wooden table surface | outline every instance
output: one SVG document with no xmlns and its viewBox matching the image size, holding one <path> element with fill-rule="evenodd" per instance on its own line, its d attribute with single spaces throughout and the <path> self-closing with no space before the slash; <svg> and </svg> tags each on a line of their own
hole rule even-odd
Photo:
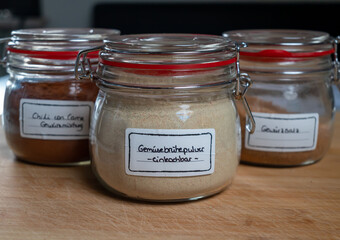
<svg viewBox="0 0 340 240">
<path fill-rule="evenodd" d="M 236 177 L 231 187 L 222 193 L 210 198 L 192 202 L 172 204 L 155 204 L 131 201 L 116 197 L 105 190 L 96 180 L 89 166 L 73 167 L 48 167 L 26 164 L 15 160 L 4 140 L 3 132 L 0 133 L 0 239 L 83 239 L 175 239 L 333 239 L 340 239 L 340 112 L 335 118 L 335 130 L 331 148 L 323 160 L 313 165 L 294 168 L 265 168 L 243 165 L 239 166 Z"/>
</svg>

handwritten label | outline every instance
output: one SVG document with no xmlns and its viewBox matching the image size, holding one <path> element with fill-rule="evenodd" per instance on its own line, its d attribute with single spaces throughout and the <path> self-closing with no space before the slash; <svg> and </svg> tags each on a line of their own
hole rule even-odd
<svg viewBox="0 0 340 240">
<path fill-rule="evenodd" d="M 90 118 L 93 106 L 93 102 L 87 101 L 44 100 L 39 99 L 21 99 L 20 104 L 20 130 L 21 136 L 25 138 L 70 140 L 75 139 L 87 139 L 89 135 Z"/>
<path fill-rule="evenodd" d="M 214 172 L 215 158 L 215 129 L 209 129 L 144 129 L 126 128 L 125 145 L 125 166 L 126 174 L 131 175 L 144 176 L 167 177 L 194 176 L 211 174 Z"/>
<path fill-rule="evenodd" d="M 314 150 L 317 144 L 319 117 L 318 113 L 300 114 L 275 114 L 252 112 L 256 123 L 256 130 L 252 135 L 246 132 L 245 139 L 245 148 L 255 150 L 277 152 L 298 152 Z"/>
</svg>

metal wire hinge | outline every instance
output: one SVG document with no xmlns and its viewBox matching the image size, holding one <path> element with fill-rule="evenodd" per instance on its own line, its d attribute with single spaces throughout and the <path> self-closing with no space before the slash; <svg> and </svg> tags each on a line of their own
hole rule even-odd
<svg viewBox="0 0 340 240">
<path fill-rule="evenodd" d="M 103 46 L 99 46 L 99 47 L 92 48 L 83 50 L 78 53 L 75 64 L 75 76 L 77 80 L 82 80 L 86 79 L 89 80 L 89 78 L 92 82 L 94 75 L 93 71 L 92 73 L 92 68 L 90 59 L 88 57 L 87 59 L 87 54 L 93 52 L 98 51 L 103 49 Z"/>
<path fill-rule="evenodd" d="M 236 88 L 234 93 L 236 101 L 237 100 L 241 100 L 247 116 L 246 125 L 247 132 L 254 133 L 256 125 L 256 124 L 249 106 L 247 101 L 245 97 L 245 95 L 248 89 L 252 84 L 252 81 L 248 74 L 240 72 L 240 66 L 239 62 L 240 54 L 240 48 L 242 47 L 246 47 L 246 43 L 241 43 L 241 47 L 239 44 L 236 44 L 237 57 L 236 62 L 237 75 L 236 78 L 237 82 L 236 83 Z"/>
</svg>

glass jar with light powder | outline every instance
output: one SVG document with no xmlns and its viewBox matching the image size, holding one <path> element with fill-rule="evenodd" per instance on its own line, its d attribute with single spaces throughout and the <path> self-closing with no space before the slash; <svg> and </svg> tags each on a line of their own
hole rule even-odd
<svg viewBox="0 0 340 240">
<path fill-rule="evenodd" d="M 181 201 L 197 199 L 215 194 L 227 188 L 231 183 L 239 163 L 240 145 L 240 132 L 239 119 L 233 99 L 239 99 L 247 107 L 244 94 L 251 81 L 247 76 L 237 71 L 237 59 L 239 47 L 219 36 L 178 34 L 146 34 L 115 37 L 106 42 L 101 48 L 99 64 L 96 73 L 77 72 L 78 79 L 93 77 L 100 89 L 95 106 L 90 136 L 93 170 L 100 182 L 111 191 L 127 197 L 152 201 Z M 86 55 L 95 49 L 90 49 L 79 53 L 76 69 L 81 65 L 86 65 Z M 254 128 L 254 123 L 249 121 L 248 126 L 250 131 Z M 247 112 L 252 116 L 248 108 Z"/>
<path fill-rule="evenodd" d="M 249 74 L 255 84 L 248 93 L 249 100 L 257 126 L 255 133 L 250 136 L 242 126 L 246 119 L 246 115 L 240 111 L 243 145 L 241 157 L 241 161 L 252 164 L 272 166 L 297 166 L 315 163 L 325 155 L 330 145 L 333 130 L 334 106 L 334 100 L 331 85 L 338 80 L 338 66 L 336 54 L 336 42 L 327 33 L 303 30 L 238 30 L 223 33 L 225 37 L 232 41 L 241 42 L 246 41 L 248 45 L 247 49 L 242 49 L 240 53 L 241 70 Z"/>
</svg>

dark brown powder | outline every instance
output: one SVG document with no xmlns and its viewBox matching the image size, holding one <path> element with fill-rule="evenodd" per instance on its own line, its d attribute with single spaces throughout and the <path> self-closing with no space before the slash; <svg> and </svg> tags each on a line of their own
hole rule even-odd
<svg viewBox="0 0 340 240">
<path fill-rule="evenodd" d="M 4 129 L 7 142 L 17 158 L 34 163 L 47 164 L 65 164 L 79 162 L 89 160 L 89 144 L 88 139 L 72 140 L 52 140 L 25 138 L 21 137 L 20 132 L 19 111 L 20 99 L 25 98 L 33 99 L 56 100 L 94 101 L 97 95 L 98 90 L 95 84 L 89 81 L 78 81 L 71 79 L 58 82 L 37 82 L 33 83 L 27 82 L 18 83 L 18 80 L 7 87 L 4 106 Z"/>
<path fill-rule="evenodd" d="M 245 143 L 245 130 L 246 114 L 241 105 L 238 105 L 238 110 L 239 110 L 241 126 L 242 136 L 242 141 L 241 162 L 246 163 L 258 165 L 275 166 L 281 166 L 283 167 L 305 165 L 313 163 L 321 159 L 326 153 L 330 145 L 332 136 L 332 124 L 329 123 L 320 119 L 318 131 L 318 136 L 317 145 L 315 150 L 300 152 L 274 152 L 254 150 L 245 148 L 244 141 Z M 270 113 L 280 113 L 287 114 L 287 111 L 276 106 L 272 105 L 272 103 L 263 101 L 258 98 L 254 97 L 247 97 L 247 99 L 253 112 Z"/>
</svg>

